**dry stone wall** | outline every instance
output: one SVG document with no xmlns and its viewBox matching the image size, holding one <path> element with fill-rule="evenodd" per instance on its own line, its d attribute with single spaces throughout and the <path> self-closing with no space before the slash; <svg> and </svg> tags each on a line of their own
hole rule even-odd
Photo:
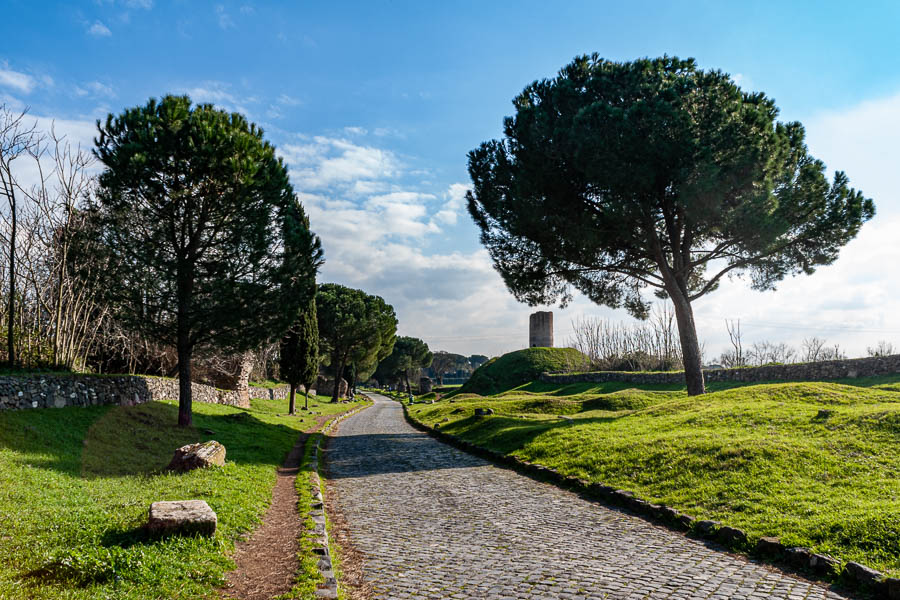
<svg viewBox="0 0 900 600">
<path fill-rule="evenodd" d="M 900 373 L 900 355 L 829 361 L 744 368 L 703 370 L 706 383 L 716 382 L 814 381 L 840 379 L 851 379 Z M 684 384 L 684 372 L 634 372 L 600 371 L 596 372 L 565 374 L 545 373 L 540 376 L 540 380 L 549 383 L 593 383 L 620 382 L 640 384 Z"/>
<path fill-rule="evenodd" d="M 249 391 L 250 398 L 260 398 L 274 400 L 284 400 L 289 399 L 290 386 L 286 384 L 271 388 L 263 388 L 255 386 L 250 386 Z M 305 387 L 299 384 L 295 393 L 299 396 L 305 395 Z M 316 396 L 316 390 L 311 388 L 310 394 Z"/>
<path fill-rule="evenodd" d="M 36 375 L 26 376 L 0 376 L 0 409 L 59 408 L 70 406 L 113 405 L 133 405 L 161 399 L 177 399 L 179 394 L 177 379 L 137 376 L 55 375 Z M 192 394 L 195 401 L 249 408 L 249 401 L 245 395 L 235 390 L 223 390 L 197 383 L 192 383 Z"/>
</svg>

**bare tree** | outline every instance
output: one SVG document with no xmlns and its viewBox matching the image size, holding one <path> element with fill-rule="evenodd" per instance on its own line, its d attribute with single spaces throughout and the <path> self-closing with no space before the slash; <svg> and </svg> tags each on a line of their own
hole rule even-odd
<svg viewBox="0 0 900 600">
<path fill-rule="evenodd" d="M 681 368 L 682 358 L 675 325 L 674 308 L 664 303 L 655 307 L 648 321 L 631 325 L 600 318 L 581 318 L 572 322 L 574 333 L 568 344 L 587 356 L 594 368 L 609 370 L 671 370 Z M 572 369 L 584 369 L 583 365 L 573 365 Z"/>
<path fill-rule="evenodd" d="M 796 350 L 792 347 L 782 342 L 777 344 L 767 341 L 762 341 L 753 343 L 750 349 L 747 356 L 749 363 L 755 366 L 760 366 L 774 364 L 785 364 L 795 362 L 796 354 Z"/>
<path fill-rule="evenodd" d="M 9 209 L 9 219 L 10 225 L 7 243 L 8 252 L 9 284 L 7 310 L 7 361 L 10 366 L 16 365 L 15 339 L 16 259 L 17 227 L 17 203 L 16 192 L 18 184 L 13 172 L 12 165 L 15 160 L 27 154 L 40 145 L 41 138 L 36 129 L 36 123 L 29 126 L 24 123 L 27 109 L 17 112 L 2 104 L 0 108 L 0 195 L 6 198 Z"/>
<path fill-rule="evenodd" d="M 874 347 L 867 347 L 867 354 L 871 357 L 880 357 L 894 355 L 894 350 L 892 344 L 884 340 L 880 340 Z"/>
<path fill-rule="evenodd" d="M 726 325 L 732 349 L 722 353 L 720 360 L 722 366 L 729 368 L 742 367 L 747 366 L 747 359 L 744 353 L 742 339 L 742 334 L 740 326 L 740 319 L 730 321 L 726 320 Z"/>
</svg>

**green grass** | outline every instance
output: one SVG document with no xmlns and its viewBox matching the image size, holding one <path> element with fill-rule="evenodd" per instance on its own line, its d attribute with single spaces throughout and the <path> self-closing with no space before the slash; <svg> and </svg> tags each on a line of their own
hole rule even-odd
<svg viewBox="0 0 900 600">
<path fill-rule="evenodd" d="M 574 369 L 587 363 L 588 359 L 582 353 L 572 348 L 527 348 L 492 359 L 475 370 L 470 378 L 457 391 L 462 394 L 471 393 L 484 395 L 500 393 L 515 388 L 535 379 L 543 372 L 557 372 Z"/>
<path fill-rule="evenodd" d="M 276 380 L 268 379 L 261 381 L 250 381 L 249 384 L 252 388 L 253 387 L 268 389 L 278 388 L 287 385 L 285 382 L 278 381 Z"/>
<path fill-rule="evenodd" d="M 776 535 L 789 545 L 809 547 L 845 561 L 855 560 L 897 577 L 900 567 L 900 375 L 839 383 L 777 383 L 753 385 L 713 385 L 711 393 L 690 399 L 679 386 L 643 386 L 639 389 L 621 383 L 556 385 L 535 382 L 493 397 L 461 396 L 432 405 L 409 406 L 411 416 L 429 425 L 442 421 L 441 430 L 486 447 L 558 469 L 565 474 L 634 491 L 641 498 L 677 508 L 698 518 L 714 519 L 745 530 L 752 539 Z M 493 407 L 495 416 L 480 418 L 472 416 L 476 407 Z"/>
<path fill-rule="evenodd" d="M 175 427 L 177 406 L 170 402 L 155 402 L 132 407 L 93 407 L 0 412 L 0 598 L 58 599 L 119 598 L 125 599 L 209 597 L 224 581 L 225 572 L 234 567 L 230 557 L 235 539 L 256 527 L 271 498 L 276 469 L 295 442 L 299 432 L 314 425 L 314 415 L 287 417 L 287 401 L 253 400 L 251 410 L 194 402 L 194 427 L 186 430 Z M 146 537 L 141 529 L 153 500 L 205 499 L 218 514 L 218 529 L 214 538 L 176 537 L 161 540 Z M 227 465 L 178 475 L 162 472 L 177 446 L 215 438 L 227 447 Z M 349 405 L 316 404 L 315 411 L 330 415 L 349 409 Z"/>
</svg>

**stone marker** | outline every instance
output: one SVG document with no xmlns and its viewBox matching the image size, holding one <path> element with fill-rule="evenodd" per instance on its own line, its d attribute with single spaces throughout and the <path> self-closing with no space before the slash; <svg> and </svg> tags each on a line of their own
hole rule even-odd
<svg viewBox="0 0 900 600">
<path fill-rule="evenodd" d="M 207 536 L 214 535 L 217 523 L 217 515 L 204 500 L 188 500 L 186 501 L 163 501 L 155 502 L 150 506 L 147 530 L 153 533 L 167 535 L 190 535 L 197 534 Z"/>
<path fill-rule="evenodd" d="M 167 469 L 178 472 L 184 472 L 199 468 L 203 468 L 213 466 L 223 466 L 225 462 L 226 448 L 217 441 L 211 440 L 206 442 L 187 445 L 177 449 Z"/>
</svg>

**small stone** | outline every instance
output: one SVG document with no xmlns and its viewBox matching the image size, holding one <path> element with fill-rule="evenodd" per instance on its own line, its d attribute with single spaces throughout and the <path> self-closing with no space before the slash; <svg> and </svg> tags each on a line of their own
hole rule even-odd
<svg viewBox="0 0 900 600">
<path fill-rule="evenodd" d="M 695 523 L 695 527 L 696 531 L 701 535 L 706 536 L 711 536 L 715 534 L 721 523 L 711 520 L 702 520 Z"/>
<path fill-rule="evenodd" d="M 717 535 L 722 542 L 729 545 L 738 544 L 745 544 L 747 541 L 747 537 L 745 532 L 739 529 L 727 526 L 719 528 Z"/>
<path fill-rule="evenodd" d="M 831 556 L 813 553 L 810 560 L 810 565 L 817 574 L 826 575 L 834 574 L 837 570 L 839 566 L 839 561 Z"/>
<path fill-rule="evenodd" d="M 167 469 L 179 472 L 184 472 L 199 468 L 204 468 L 212 466 L 223 466 L 225 462 L 226 449 L 223 445 L 216 441 L 211 440 L 206 442 L 187 445 L 177 449 Z"/>
<path fill-rule="evenodd" d="M 888 578 L 884 580 L 885 592 L 888 600 L 900 600 L 900 579 L 896 578 Z"/>
<path fill-rule="evenodd" d="M 189 500 L 187 501 L 166 501 L 154 502 L 150 508 L 147 530 L 153 533 L 168 535 L 190 535 L 197 534 L 207 536 L 214 535 L 217 523 L 217 515 L 204 500 Z"/>
<path fill-rule="evenodd" d="M 660 516 L 666 519 L 673 521 L 677 520 L 681 514 L 675 509 L 667 506 L 662 506 L 660 512 Z"/>
<path fill-rule="evenodd" d="M 864 585 L 873 585 L 878 584 L 883 574 L 871 568 L 856 562 L 850 561 L 845 565 L 844 570 L 851 578 Z"/>
<path fill-rule="evenodd" d="M 691 529 L 696 521 L 695 517 L 685 514 L 683 514 L 678 517 L 678 521 L 683 527 L 687 529 Z"/>
<path fill-rule="evenodd" d="M 779 538 L 775 537 L 762 537 L 757 542 L 756 547 L 756 551 L 762 554 L 775 555 L 783 553 L 785 549 L 784 545 L 781 543 Z"/>
<path fill-rule="evenodd" d="M 793 566 L 797 568 L 810 568 L 812 565 L 812 552 L 810 549 L 802 547 L 793 547 L 785 550 L 786 560 Z"/>
</svg>

